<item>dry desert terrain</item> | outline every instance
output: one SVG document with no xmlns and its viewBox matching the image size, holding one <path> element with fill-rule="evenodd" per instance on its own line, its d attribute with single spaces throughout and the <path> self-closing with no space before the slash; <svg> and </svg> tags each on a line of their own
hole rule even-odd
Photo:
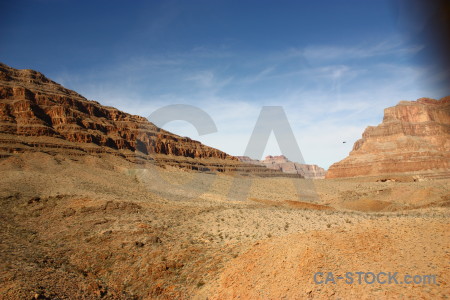
<svg viewBox="0 0 450 300">
<path fill-rule="evenodd" d="M 2 299 L 299 299 L 309 298 L 354 299 L 386 299 L 401 298 L 446 299 L 450 294 L 450 241 L 449 224 L 450 182 L 445 175 L 433 178 L 415 175 L 313 180 L 290 178 L 264 178 L 234 174 L 214 174 L 188 171 L 169 166 L 137 165 L 112 156 L 85 156 L 76 158 L 37 152 L 14 155 L 0 160 L 1 175 L 0 188 L 1 205 L 0 294 Z M 313 275 L 318 272 L 342 276 L 347 272 L 398 272 L 400 280 L 405 275 L 436 275 L 436 284 L 360 284 L 343 282 L 315 284 Z"/>
</svg>

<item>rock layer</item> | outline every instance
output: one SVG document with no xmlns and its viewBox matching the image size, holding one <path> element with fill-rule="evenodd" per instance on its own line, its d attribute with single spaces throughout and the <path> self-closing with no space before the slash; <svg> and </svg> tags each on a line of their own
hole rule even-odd
<svg viewBox="0 0 450 300">
<path fill-rule="evenodd" d="M 251 173 L 263 176 L 284 176 L 283 173 L 250 164 L 241 163 L 235 157 L 186 137 L 182 137 L 159 128 L 145 118 L 128 114 L 112 107 L 103 106 L 95 101 L 88 100 L 74 91 L 67 89 L 38 72 L 31 70 L 19 70 L 0 63 L 0 159 L 21 152 L 34 152 L 61 153 L 72 156 L 109 154 L 118 156 L 137 163 L 144 163 L 148 161 L 155 161 L 161 165 L 170 165 L 194 170 Z"/>
<path fill-rule="evenodd" d="M 178 136 L 157 127 L 142 117 L 128 114 L 111 107 L 105 107 L 94 101 L 90 101 L 78 94 L 48 79 L 41 73 L 30 70 L 16 70 L 0 64 L 0 78 L 4 79 L 0 82 L 0 131 L 4 133 L 22 136 L 44 136 L 60 138 L 70 142 L 81 143 L 89 143 L 117 150 L 126 150 L 148 154 L 154 153 L 197 158 L 214 158 L 235 160 L 233 157 L 219 150 L 209 147 L 188 138 Z"/>
<path fill-rule="evenodd" d="M 322 168 L 316 165 L 304 164 L 289 161 L 284 155 L 276 156 L 270 156 L 266 156 L 264 160 L 254 160 L 246 156 L 241 156 L 237 157 L 240 161 L 248 163 L 252 163 L 257 165 L 261 165 L 274 170 L 278 170 L 284 173 L 291 174 L 297 174 L 303 177 L 308 178 L 321 179 L 325 177 L 326 171 Z"/>
<path fill-rule="evenodd" d="M 398 105 L 384 109 L 384 118 L 380 125 L 367 127 L 362 136 L 354 145 L 352 150 L 347 158 L 332 165 L 326 174 L 326 178 L 351 177 L 406 173 L 445 173 L 450 171 L 450 95 L 439 100 L 427 98 L 422 98 L 415 101 L 401 101 Z"/>
</svg>

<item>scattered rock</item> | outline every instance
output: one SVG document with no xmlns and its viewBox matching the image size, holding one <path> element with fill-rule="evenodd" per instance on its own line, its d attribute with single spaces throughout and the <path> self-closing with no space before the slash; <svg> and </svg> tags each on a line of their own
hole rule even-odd
<svg viewBox="0 0 450 300">
<path fill-rule="evenodd" d="M 149 238 L 149 242 L 150 242 L 154 244 L 161 244 L 162 242 L 162 240 L 157 236 L 152 236 Z"/>
<path fill-rule="evenodd" d="M 142 242 L 136 241 L 135 244 L 136 247 L 141 248 L 145 246 L 146 245 Z"/>
<path fill-rule="evenodd" d="M 28 204 L 30 204 L 37 203 L 41 201 L 41 198 L 39 197 L 32 197 L 32 198 L 28 200 Z"/>
<path fill-rule="evenodd" d="M 76 210 L 72 208 L 67 208 L 69 209 L 64 210 L 62 214 L 63 217 L 68 217 L 72 216 L 76 214 Z"/>
</svg>

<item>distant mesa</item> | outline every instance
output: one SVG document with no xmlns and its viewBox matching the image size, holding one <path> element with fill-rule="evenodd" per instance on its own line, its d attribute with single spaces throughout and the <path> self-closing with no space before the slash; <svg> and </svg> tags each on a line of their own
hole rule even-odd
<svg viewBox="0 0 450 300">
<path fill-rule="evenodd" d="M 304 164 L 289 161 L 284 155 L 276 156 L 268 155 L 270 156 L 266 156 L 264 160 L 255 160 L 250 158 L 246 156 L 236 156 L 240 161 L 265 166 L 270 169 L 278 170 L 284 173 L 291 174 L 298 174 L 305 178 L 316 179 L 321 179 L 325 178 L 326 170 L 316 165 Z"/>
<path fill-rule="evenodd" d="M 42 152 L 53 155 L 59 154 L 74 159 L 81 156 L 97 156 L 112 155 L 136 164 L 152 163 L 162 166 L 173 166 L 189 170 L 211 172 L 233 172 L 246 175 L 294 177 L 294 175 L 252 164 L 241 162 L 237 158 L 217 149 L 205 145 L 197 141 L 171 133 L 156 126 L 143 117 L 129 114 L 112 107 L 104 106 L 95 101 L 88 100 L 81 95 L 49 79 L 39 72 L 32 70 L 19 70 L 0 63 L 0 158 L 7 158 L 22 153 Z"/>
<path fill-rule="evenodd" d="M 362 136 L 354 145 L 348 157 L 332 165 L 326 174 L 326 178 L 332 178 L 366 176 L 390 174 L 413 173 L 450 175 L 450 95 L 439 100 L 427 98 L 421 98 L 416 101 L 400 101 L 397 105 L 384 109 L 384 118 L 380 125 L 367 127 Z"/>
<path fill-rule="evenodd" d="M 439 100 L 424 98 L 414 101 L 401 101 L 398 105 L 385 109 L 383 122 L 377 126 L 369 126 L 363 134 L 362 138 L 355 143 L 349 157 L 331 166 L 325 176 L 325 170 L 315 165 L 302 164 L 289 161 L 285 156 L 269 156 L 260 161 L 245 157 L 236 157 L 186 137 L 182 137 L 159 128 L 143 117 L 128 114 L 112 107 L 104 106 L 95 101 L 88 100 L 74 91 L 67 89 L 36 71 L 14 69 L 0 62 L 0 159 L 10 157 L 20 153 L 43 152 L 52 155 L 57 154 L 72 158 L 89 155 L 98 156 L 111 155 L 136 164 L 152 163 L 162 166 L 173 166 L 189 170 L 211 172 L 232 172 L 237 174 L 276 177 L 334 178 L 406 173 L 450 174 L 450 97 L 445 97 Z"/>
</svg>

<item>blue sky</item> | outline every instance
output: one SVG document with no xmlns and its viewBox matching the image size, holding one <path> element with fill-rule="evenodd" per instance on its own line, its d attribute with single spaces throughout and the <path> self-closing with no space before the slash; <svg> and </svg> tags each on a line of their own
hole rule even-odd
<svg viewBox="0 0 450 300">
<path fill-rule="evenodd" d="M 0 61 L 16 68 L 28 68 L 38 70 L 59 83 L 105 105 L 113 106 L 127 112 L 144 116 L 167 104 L 191 104 L 201 108 L 211 115 L 218 128 L 216 133 L 199 136 L 192 125 L 176 120 L 163 127 L 178 134 L 190 137 L 234 155 L 243 155 L 261 108 L 265 105 L 280 105 L 284 108 L 306 162 L 326 167 L 346 157 L 366 126 L 381 123 L 384 108 L 397 104 L 401 100 L 414 100 L 421 97 L 440 98 L 448 94 L 448 72 L 435 57 L 429 40 L 425 39 L 427 24 L 432 15 L 415 1 L 398 0 L 239 1 L 103 1 L 35 0 L 0 4 L 3 15 L 0 25 Z M 280 154 L 275 138 L 272 136 L 264 154 Z"/>
</svg>

